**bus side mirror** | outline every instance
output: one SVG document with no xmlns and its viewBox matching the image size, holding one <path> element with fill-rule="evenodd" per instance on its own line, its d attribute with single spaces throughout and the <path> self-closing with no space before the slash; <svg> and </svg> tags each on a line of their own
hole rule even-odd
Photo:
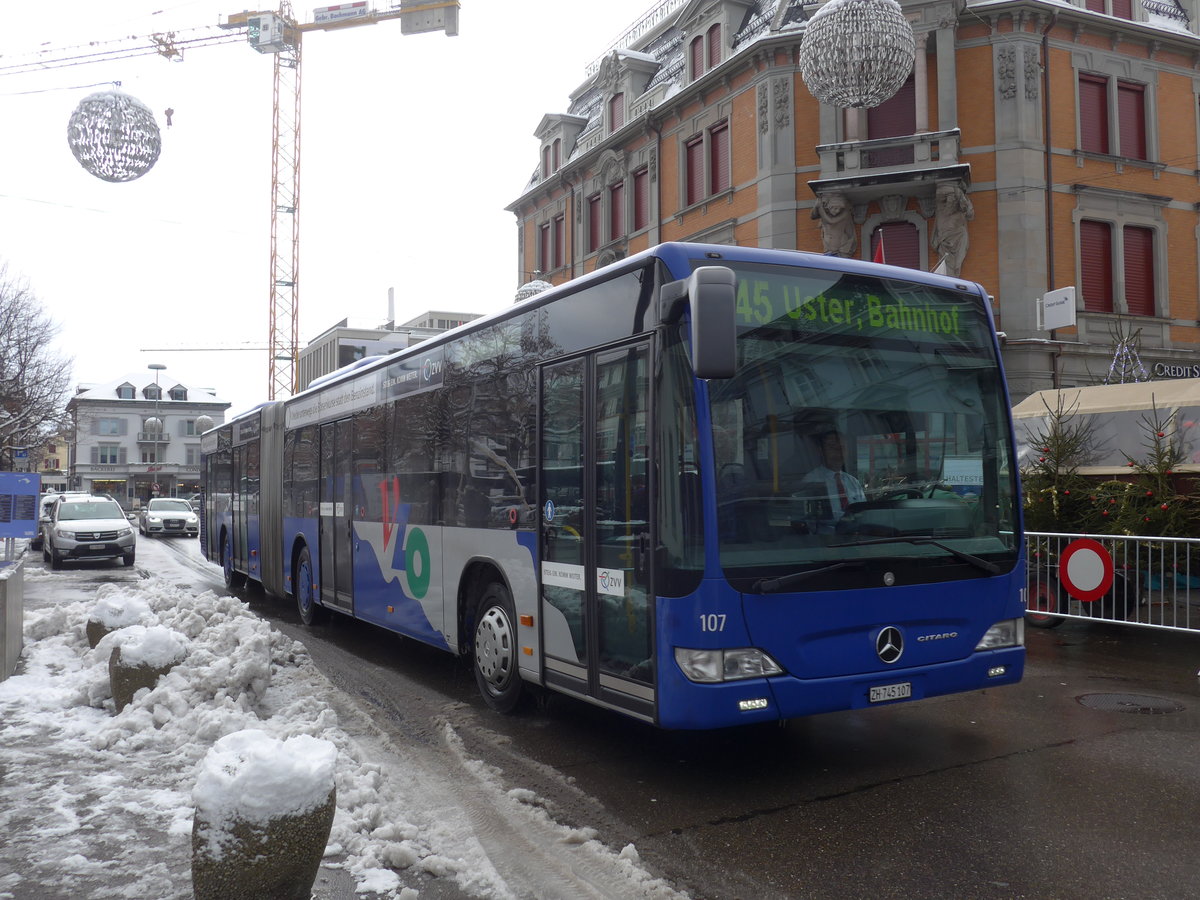
<svg viewBox="0 0 1200 900">
<path fill-rule="evenodd" d="M 729 268 L 721 266 L 707 266 L 696 269 L 687 280 L 664 285 L 660 298 L 663 304 L 664 320 L 669 322 L 683 312 L 685 297 L 690 310 L 690 333 L 693 371 L 697 377 L 707 379 L 732 377 L 736 370 L 736 276 Z"/>
</svg>

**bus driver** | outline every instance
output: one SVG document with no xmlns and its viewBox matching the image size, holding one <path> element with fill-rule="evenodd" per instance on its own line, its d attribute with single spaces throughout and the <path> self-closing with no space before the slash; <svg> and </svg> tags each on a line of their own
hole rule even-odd
<svg viewBox="0 0 1200 900">
<path fill-rule="evenodd" d="M 849 504 L 866 501 L 865 494 L 859 481 L 845 470 L 844 447 L 841 435 L 835 428 L 814 435 L 821 452 L 822 462 L 804 477 L 803 483 L 821 485 L 828 500 L 833 524 L 841 519 Z"/>
</svg>

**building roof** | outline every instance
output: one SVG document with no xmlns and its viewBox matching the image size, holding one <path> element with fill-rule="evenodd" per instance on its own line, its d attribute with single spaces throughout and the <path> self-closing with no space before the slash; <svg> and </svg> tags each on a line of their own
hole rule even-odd
<svg viewBox="0 0 1200 900">
<path fill-rule="evenodd" d="M 94 383 L 79 383 L 72 398 L 68 401 L 68 406 L 83 401 L 127 402 L 140 404 L 150 401 L 144 394 L 144 389 L 155 384 L 154 372 L 141 371 L 127 374 L 109 381 Z M 158 380 L 162 393 L 160 403 L 165 404 L 179 403 L 217 405 L 227 408 L 232 404 L 216 396 L 213 388 L 197 386 L 180 380 L 163 372 Z M 135 394 L 133 400 L 119 397 L 118 388 L 126 384 L 134 386 Z M 181 387 L 187 391 L 187 401 L 172 400 L 170 392 Z"/>
<path fill-rule="evenodd" d="M 647 92 L 665 83 L 681 87 L 687 84 L 686 47 L 680 22 L 688 18 L 696 3 L 662 0 L 622 34 L 621 38 L 588 68 L 587 80 L 573 93 L 567 114 L 585 122 L 575 146 L 569 149 L 564 163 L 569 163 L 592 130 L 602 126 L 605 86 L 601 73 L 605 59 L 615 55 L 619 58 L 658 65 L 646 86 Z M 732 52 L 737 53 L 747 45 L 760 38 L 793 30 L 809 17 L 818 4 L 815 0 L 759 0 L 749 4 L 743 19 L 733 36 Z M 543 177 L 539 166 L 525 187 L 526 191 L 542 181 Z"/>
</svg>

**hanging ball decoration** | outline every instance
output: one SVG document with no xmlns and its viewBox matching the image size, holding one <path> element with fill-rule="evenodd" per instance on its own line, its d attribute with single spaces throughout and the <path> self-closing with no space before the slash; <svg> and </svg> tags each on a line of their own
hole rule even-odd
<svg viewBox="0 0 1200 900">
<path fill-rule="evenodd" d="M 821 102 L 840 108 L 873 108 L 894 96 L 912 72 L 915 58 L 915 40 L 912 29 L 897 0 L 830 0 L 816 12 L 808 23 L 800 46 L 800 65 L 802 77 L 812 94 Z"/>
<path fill-rule="evenodd" d="M 552 284 L 540 279 L 534 279 L 520 286 L 514 298 L 514 303 L 518 303 L 552 287 Z"/>
<path fill-rule="evenodd" d="M 148 172 L 158 160 L 161 147 L 160 131 L 151 111 L 137 99 L 127 94 L 114 90 L 91 94 L 81 101 L 70 118 L 67 138 L 72 153 L 86 171 L 100 179 L 116 183 L 135 180 Z"/>
</svg>

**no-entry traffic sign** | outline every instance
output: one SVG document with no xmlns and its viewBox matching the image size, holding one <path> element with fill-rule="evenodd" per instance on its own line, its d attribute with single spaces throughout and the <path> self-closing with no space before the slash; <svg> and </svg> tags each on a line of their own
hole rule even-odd
<svg viewBox="0 0 1200 900">
<path fill-rule="evenodd" d="M 1063 550 L 1060 560 L 1059 578 L 1063 586 L 1071 596 L 1083 602 L 1094 602 L 1110 590 L 1114 577 L 1114 567 L 1111 555 L 1098 541 L 1082 538 L 1074 541 Z"/>
</svg>

